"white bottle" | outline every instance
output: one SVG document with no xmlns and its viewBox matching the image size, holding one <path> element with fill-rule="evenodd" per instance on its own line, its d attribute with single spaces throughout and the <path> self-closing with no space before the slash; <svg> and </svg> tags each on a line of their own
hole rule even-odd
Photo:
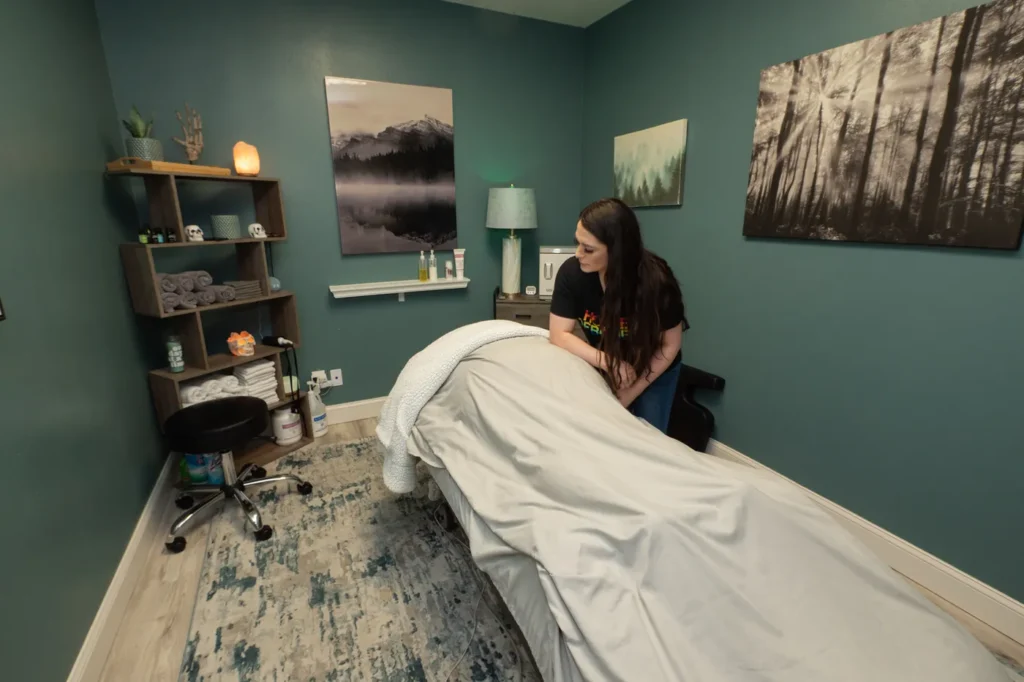
<svg viewBox="0 0 1024 682">
<path fill-rule="evenodd" d="M 328 431 L 326 409 L 320 397 L 320 392 L 319 385 L 311 385 L 307 394 L 307 398 L 313 425 L 313 435 L 315 439 L 324 436 Z"/>
<path fill-rule="evenodd" d="M 437 262 L 433 248 L 430 252 L 429 263 L 429 281 L 436 281 L 438 278 L 438 273 Z"/>
<path fill-rule="evenodd" d="M 273 434 L 278 445 L 289 445 L 298 441 L 302 436 L 302 419 L 301 414 L 292 412 L 290 406 L 277 409 L 273 413 L 272 418 Z"/>
</svg>

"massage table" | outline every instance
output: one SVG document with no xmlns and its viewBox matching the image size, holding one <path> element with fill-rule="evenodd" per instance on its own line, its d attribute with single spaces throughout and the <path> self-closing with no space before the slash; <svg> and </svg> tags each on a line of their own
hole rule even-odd
<svg viewBox="0 0 1024 682">
<path fill-rule="evenodd" d="M 508 322 L 489 321 L 456 329 L 409 360 L 382 410 L 377 434 L 385 448 L 384 481 L 397 494 L 412 492 L 418 466 L 425 466 L 466 533 L 475 563 L 488 575 L 516 621 L 546 682 L 752 682 L 1005 682 L 1015 678 L 969 633 L 881 562 L 795 486 L 763 472 L 700 453 L 656 431 L 621 408 L 600 377 L 586 363 L 547 342 L 546 332 Z"/>
</svg>

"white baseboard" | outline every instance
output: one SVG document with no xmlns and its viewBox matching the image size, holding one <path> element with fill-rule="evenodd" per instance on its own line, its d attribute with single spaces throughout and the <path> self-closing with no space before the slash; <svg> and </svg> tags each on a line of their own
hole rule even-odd
<svg viewBox="0 0 1024 682">
<path fill-rule="evenodd" d="M 708 448 L 709 454 L 765 471 L 784 479 L 800 488 L 812 499 L 837 519 L 839 523 L 873 551 L 893 569 L 1018 643 L 1024 643 L 1024 605 L 962 571 L 814 492 L 803 487 L 753 459 L 713 439 Z"/>
<path fill-rule="evenodd" d="M 178 461 L 176 457 L 168 456 L 129 540 L 122 557 L 88 632 L 66 682 L 98 682 L 116 634 L 150 550 L 154 543 L 161 541 L 167 529 L 161 527 L 164 512 L 173 497 L 174 488 L 171 482 Z"/>
<path fill-rule="evenodd" d="M 326 406 L 327 419 L 328 425 L 332 425 L 377 418 L 386 399 L 384 397 Z"/>
</svg>

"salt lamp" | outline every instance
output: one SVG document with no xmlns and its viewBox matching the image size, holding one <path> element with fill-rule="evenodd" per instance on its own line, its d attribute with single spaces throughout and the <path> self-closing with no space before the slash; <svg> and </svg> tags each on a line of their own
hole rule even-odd
<svg viewBox="0 0 1024 682">
<path fill-rule="evenodd" d="M 248 144 L 243 141 L 239 141 L 234 146 L 233 151 L 235 170 L 238 175 L 249 176 L 257 176 L 260 171 L 260 162 L 258 152 L 256 147 Z"/>
</svg>

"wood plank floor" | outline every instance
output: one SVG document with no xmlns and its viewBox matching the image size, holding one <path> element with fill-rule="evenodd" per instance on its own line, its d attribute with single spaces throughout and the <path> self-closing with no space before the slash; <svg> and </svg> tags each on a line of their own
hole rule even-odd
<svg viewBox="0 0 1024 682">
<path fill-rule="evenodd" d="M 201 523 L 188 533 L 188 547 L 180 554 L 167 554 L 161 542 L 150 549 L 144 569 L 132 594 L 129 606 L 120 624 L 101 676 L 102 682 L 177 682 L 183 653 L 187 638 L 209 533 L 207 523 Z M 988 647 L 1018 661 L 1024 661 L 1024 646 L 974 618 L 935 594 L 911 582 L 936 604 L 948 612 Z M 356 440 L 373 436 L 377 421 L 373 419 L 332 426 L 326 436 L 318 440 L 318 444 Z M 172 503 L 164 512 L 164 523 L 168 528 L 180 511 Z"/>
<path fill-rule="evenodd" d="M 161 541 L 150 548 L 143 571 L 133 591 L 128 608 L 122 619 L 100 678 L 104 682 L 177 682 L 191 619 L 209 534 L 209 524 L 201 522 L 187 533 L 188 548 L 180 554 L 167 553 Z M 327 435 L 317 440 L 317 444 L 356 440 L 373 436 L 376 419 L 331 426 Z M 164 512 L 163 524 L 168 527 L 181 512 L 172 502 Z"/>
</svg>

